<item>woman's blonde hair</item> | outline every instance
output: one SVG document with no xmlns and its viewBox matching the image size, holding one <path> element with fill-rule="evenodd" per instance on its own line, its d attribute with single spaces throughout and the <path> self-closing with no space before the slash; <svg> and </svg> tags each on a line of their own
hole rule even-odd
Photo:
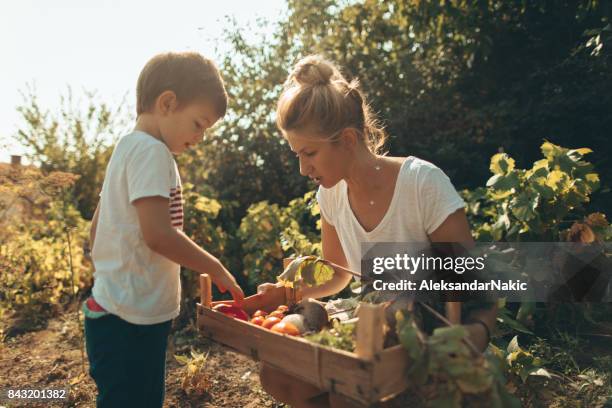
<svg viewBox="0 0 612 408">
<path fill-rule="evenodd" d="M 277 124 L 283 133 L 294 130 L 309 130 L 331 140 L 336 141 L 340 131 L 346 128 L 354 128 L 362 136 L 362 140 L 373 153 L 380 153 L 385 142 L 386 135 L 382 127 L 371 110 L 359 88 L 359 83 L 357 79 L 348 82 L 334 64 L 317 55 L 304 57 L 297 63 L 287 79 L 277 105 Z"/>
</svg>

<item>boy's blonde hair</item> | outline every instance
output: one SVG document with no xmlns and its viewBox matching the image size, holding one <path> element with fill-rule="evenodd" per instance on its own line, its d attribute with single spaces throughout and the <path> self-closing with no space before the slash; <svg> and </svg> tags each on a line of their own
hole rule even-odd
<svg viewBox="0 0 612 408">
<path fill-rule="evenodd" d="M 277 124 L 283 133 L 293 130 L 306 130 L 314 132 L 332 141 L 336 141 L 340 131 L 346 128 L 353 128 L 358 131 L 367 147 L 374 153 L 380 153 L 386 139 L 386 134 L 368 105 L 363 94 L 359 89 L 359 83 L 357 79 L 348 82 L 334 64 L 317 55 L 304 57 L 297 63 L 285 82 L 283 91 L 277 105 Z"/>
<path fill-rule="evenodd" d="M 219 117 L 223 117 L 226 113 L 228 97 L 219 71 L 212 61 L 195 52 L 169 52 L 157 55 L 148 61 L 140 73 L 137 84 L 137 115 L 150 111 L 153 107 L 158 96 L 165 91 L 169 90 L 175 92 L 179 106 L 198 100 L 211 102 Z"/>
</svg>

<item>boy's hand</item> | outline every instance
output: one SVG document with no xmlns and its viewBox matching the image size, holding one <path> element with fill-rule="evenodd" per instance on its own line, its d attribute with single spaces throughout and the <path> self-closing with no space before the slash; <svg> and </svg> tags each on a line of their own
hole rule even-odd
<svg viewBox="0 0 612 408">
<path fill-rule="evenodd" d="M 219 265 L 219 268 L 216 273 L 211 274 L 211 279 L 222 293 L 229 291 L 233 298 L 236 304 L 239 305 L 243 302 L 244 296 L 243 291 L 237 283 L 235 279 L 227 269 L 221 265 Z"/>
</svg>

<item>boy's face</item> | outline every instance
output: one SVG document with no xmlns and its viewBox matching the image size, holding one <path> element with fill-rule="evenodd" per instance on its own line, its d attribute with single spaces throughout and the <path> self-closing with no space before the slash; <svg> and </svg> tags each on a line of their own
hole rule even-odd
<svg viewBox="0 0 612 408">
<path fill-rule="evenodd" d="M 176 103 L 172 104 L 161 116 L 158 123 L 162 139 L 169 149 L 174 154 L 179 154 L 201 142 L 203 139 L 205 131 L 214 125 L 219 118 L 211 103 L 199 101 L 194 101 L 179 107 Z"/>
</svg>

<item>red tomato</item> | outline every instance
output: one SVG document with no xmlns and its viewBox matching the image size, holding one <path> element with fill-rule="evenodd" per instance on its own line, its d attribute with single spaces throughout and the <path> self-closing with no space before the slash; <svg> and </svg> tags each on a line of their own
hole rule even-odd
<svg viewBox="0 0 612 408">
<path fill-rule="evenodd" d="M 276 324 L 271 328 L 272 331 L 293 336 L 297 336 L 301 334 L 298 328 L 294 325 L 288 322 L 280 322 Z"/>
<path fill-rule="evenodd" d="M 288 311 L 289 307 L 285 305 L 279 305 L 276 310 L 280 311 L 284 313 L 286 313 Z"/>
<path fill-rule="evenodd" d="M 262 325 L 265 320 L 265 317 L 263 316 L 255 316 L 249 321 L 252 323 L 259 326 L 263 326 Z"/>
<path fill-rule="evenodd" d="M 280 322 L 281 319 L 277 317 L 272 316 L 265 319 L 262 325 L 263 328 L 269 329 L 276 324 Z"/>
<path fill-rule="evenodd" d="M 279 317 L 277 318 L 282 319 L 285 315 L 284 313 L 278 310 L 276 310 L 272 312 L 267 316 L 270 317 Z"/>
<path fill-rule="evenodd" d="M 236 306 L 223 304 L 220 304 L 212 308 L 214 310 L 220 312 L 228 316 L 236 318 L 241 320 L 248 321 L 249 319 L 248 314 L 241 308 Z"/>
<path fill-rule="evenodd" d="M 267 314 L 265 311 L 260 310 L 256 310 L 253 314 L 252 317 L 256 317 L 260 316 L 264 317 L 268 315 Z"/>
</svg>

